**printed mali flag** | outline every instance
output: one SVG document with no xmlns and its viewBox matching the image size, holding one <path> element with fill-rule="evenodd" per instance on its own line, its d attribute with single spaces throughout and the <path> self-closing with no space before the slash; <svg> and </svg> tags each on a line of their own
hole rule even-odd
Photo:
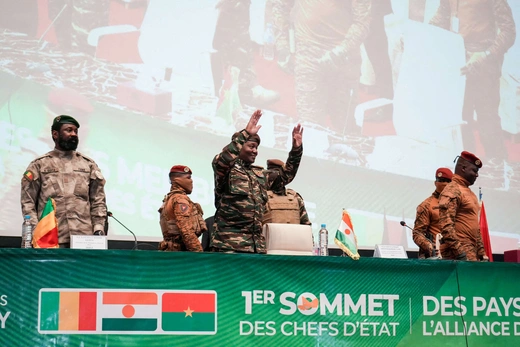
<svg viewBox="0 0 520 347">
<path fill-rule="evenodd" d="M 96 317 L 97 295 L 96 291 L 70 291 L 66 290 L 60 291 L 54 291 L 51 289 L 47 291 L 44 290 L 40 291 L 39 324 L 38 328 L 39 332 L 87 332 L 96 330 Z"/>
<path fill-rule="evenodd" d="M 345 253 L 353 259 L 357 261 L 360 257 L 357 246 L 357 239 L 355 235 L 350 215 L 346 210 L 343 210 L 342 215 L 342 219 L 338 228 L 334 241 Z"/>
<path fill-rule="evenodd" d="M 56 207 L 54 199 L 49 198 L 43 210 L 39 221 L 34 230 L 32 243 L 34 248 L 59 248 L 58 237 L 58 227 L 57 220 L 55 214 Z"/>
<path fill-rule="evenodd" d="M 212 291 L 178 291 L 180 292 L 166 293 L 162 295 L 162 330 L 166 332 L 173 332 L 181 334 L 215 334 L 217 325 L 216 308 L 216 292 Z"/>
<path fill-rule="evenodd" d="M 102 302 L 98 309 L 98 314 L 101 319 L 101 330 L 105 332 L 149 332 L 156 331 L 158 326 L 158 318 L 160 315 L 160 306 L 158 302 L 158 294 L 154 292 L 124 291 L 108 291 L 102 293 Z"/>
</svg>

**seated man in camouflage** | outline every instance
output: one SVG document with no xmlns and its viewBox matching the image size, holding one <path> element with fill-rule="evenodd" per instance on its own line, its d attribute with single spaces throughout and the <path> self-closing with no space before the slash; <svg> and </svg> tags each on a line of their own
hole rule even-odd
<svg viewBox="0 0 520 347">
<path fill-rule="evenodd" d="M 312 225 L 308 217 L 303 198 L 295 191 L 285 186 L 293 180 L 285 176 L 285 163 L 277 159 L 267 160 L 268 182 L 269 190 L 267 191 L 268 201 L 266 205 L 266 209 L 263 220 L 263 224 L 270 223 L 284 223 L 293 224 Z"/>
</svg>

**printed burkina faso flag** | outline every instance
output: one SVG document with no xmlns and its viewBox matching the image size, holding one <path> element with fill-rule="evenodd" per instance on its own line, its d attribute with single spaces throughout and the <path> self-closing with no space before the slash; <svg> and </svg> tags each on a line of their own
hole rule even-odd
<svg viewBox="0 0 520 347">
<path fill-rule="evenodd" d="M 166 293 L 162 295 L 162 330 L 166 332 L 174 332 L 180 334 L 216 334 L 216 292 L 212 291 L 178 291 L 180 292 Z"/>
<path fill-rule="evenodd" d="M 347 211 L 343 210 L 342 214 L 342 218 L 340 224 L 336 233 L 334 241 L 343 251 L 345 253 L 353 259 L 357 261 L 360 257 L 359 252 L 358 254 L 357 240 L 352 223 L 351 218 Z"/>
<path fill-rule="evenodd" d="M 43 210 L 39 221 L 34 230 L 32 243 L 34 248 L 59 248 L 58 237 L 58 226 L 55 214 L 56 206 L 53 198 L 49 198 Z"/>
<path fill-rule="evenodd" d="M 97 292 L 79 291 L 52 291 L 52 289 L 48 291 L 40 291 L 39 323 L 38 330 L 41 332 L 87 332 L 96 330 L 96 318 Z"/>
</svg>

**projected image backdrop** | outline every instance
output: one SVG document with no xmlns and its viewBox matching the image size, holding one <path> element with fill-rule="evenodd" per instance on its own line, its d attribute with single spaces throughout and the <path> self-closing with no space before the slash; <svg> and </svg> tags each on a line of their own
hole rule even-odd
<svg viewBox="0 0 520 347">
<path fill-rule="evenodd" d="M 2 5 L 0 17 L 0 183 L 0 234 L 18 236 L 22 219 L 19 200 L 21 177 L 30 161 L 54 148 L 49 127 L 55 115 L 70 114 L 81 122 L 79 151 L 95 159 L 105 176 L 108 209 L 143 240 L 161 239 L 158 209 L 169 188 L 168 170 L 175 163 L 191 166 L 195 185 L 191 198 L 202 205 L 207 218 L 214 214 L 212 159 L 228 143 L 234 131 L 244 128 L 251 113 L 258 108 L 263 109 L 260 149 L 256 164 L 264 166 L 268 158 L 286 159 L 291 145 L 291 130 L 298 122 L 304 126 L 304 156 L 296 179 L 289 185 L 303 196 L 316 233 L 321 223 L 327 223 L 331 243 L 340 221 L 342 207 L 350 211 L 361 248 L 373 248 L 376 243 L 401 244 L 408 249 L 415 248 L 409 231 L 398 224 L 401 219 L 413 226 L 416 206 L 434 191 L 434 172 L 440 166 L 454 167 L 453 159 L 464 149 L 476 153 L 485 163 L 472 190 L 483 195 L 495 253 L 515 247 L 520 235 L 520 223 L 515 216 L 520 203 L 520 48 L 515 37 L 520 17 L 520 5 L 515 1 L 475 1 L 471 11 L 455 13 L 448 0 L 378 1 L 371 1 L 265 0 L 177 1 L 165 0 L 24 0 Z M 111 239 L 127 239 L 131 235 L 113 220 L 109 220 Z"/>
</svg>

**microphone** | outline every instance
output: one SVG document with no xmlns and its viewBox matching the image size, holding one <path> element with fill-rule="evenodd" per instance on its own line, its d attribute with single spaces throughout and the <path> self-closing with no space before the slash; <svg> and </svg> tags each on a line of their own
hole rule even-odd
<svg viewBox="0 0 520 347">
<path fill-rule="evenodd" d="M 110 218 L 111 217 L 116 220 L 116 221 L 133 235 L 134 239 L 134 248 L 131 250 L 136 250 L 138 249 L 138 245 L 136 235 L 128 228 L 121 222 L 115 217 L 113 216 L 112 212 L 108 211 L 107 210 L 107 214 Z"/>
<path fill-rule="evenodd" d="M 413 229 L 407 225 L 405 221 L 400 221 L 400 225 L 406 227 L 412 231 L 412 232 L 415 230 Z"/>
</svg>

